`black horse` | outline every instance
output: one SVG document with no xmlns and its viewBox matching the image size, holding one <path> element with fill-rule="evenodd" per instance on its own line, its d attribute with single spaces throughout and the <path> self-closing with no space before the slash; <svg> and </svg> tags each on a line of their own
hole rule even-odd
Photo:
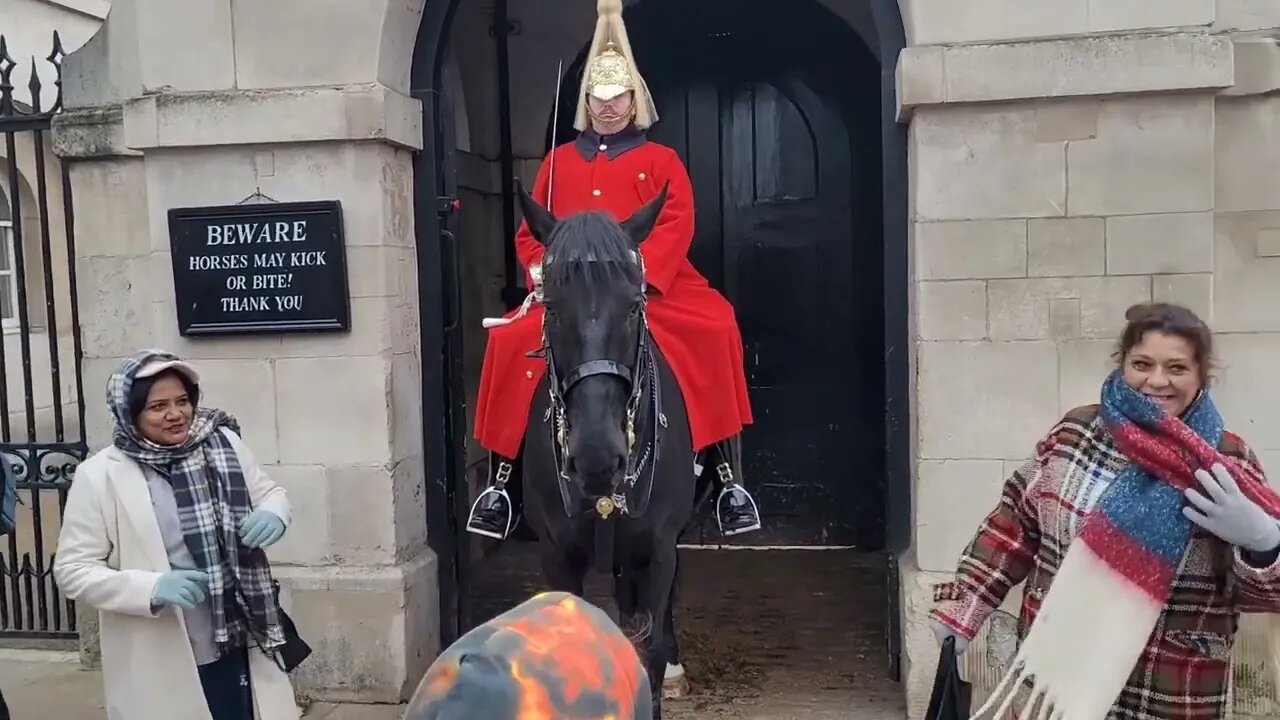
<svg viewBox="0 0 1280 720">
<path fill-rule="evenodd" d="M 525 516 L 539 538 L 545 581 L 554 589 L 582 595 L 585 574 L 594 558 L 597 570 L 612 573 L 624 626 L 644 628 L 642 653 L 650 674 L 656 717 L 661 717 L 661 698 L 666 664 L 680 662 L 671 609 L 677 572 L 677 538 L 690 520 L 695 506 L 694 455 L 685 404 L 672 371 L 647 332 L 646 290 L 639 246 L 653 228 L 667 198 L 667 189 L 620 224 L 603 212 L 585 212 L 558 219 L 519 188 L 518 193 L 531 234 L 547 248 L 543 262 L 544 355 L 549 371 L 533 402 L 525 443 L 523 466 Z"/>
</svg>

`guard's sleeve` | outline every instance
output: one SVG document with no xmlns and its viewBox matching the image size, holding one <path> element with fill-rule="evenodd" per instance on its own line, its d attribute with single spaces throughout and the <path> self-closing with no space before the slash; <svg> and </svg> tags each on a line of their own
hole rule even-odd
<svg viewBox="0 0 1280 720">
<path fill-rule="evenodd" d="M 545 252 L 545 247 L 533 237 L 526 221 L 522 220 L 514 239 L 518 260 L 527 272 L 530 266 L 541 261 Z M 549 182 L 549 176 L 551 165 L 551 154 L 555 152 L 554 148 L 544 159 L 539 169 L 532 192 L 532 196 L 536 202 L 545 206 Z M 531 277 L 526 277 L 527 287 L 533 287 L 533 282 Z"/>
<path fill-rule="evenodd" d="M 668 195 L 658 220 L 648 238 L 640 244 L 640 251 L 645 264 L 646 284 L 661 293 L 666 293 L 676 274 L 686 259 L 694 238 L 694 205 L 691 181 L 682 161 L 674 151 L 670 151 L 655 169 L 656 188 L 659 192 L 664 184 L 669 183 Z"/>
</svg>

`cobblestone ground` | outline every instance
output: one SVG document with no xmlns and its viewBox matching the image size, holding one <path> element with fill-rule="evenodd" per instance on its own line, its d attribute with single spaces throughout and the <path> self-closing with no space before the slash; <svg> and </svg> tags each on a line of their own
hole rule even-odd
<svg viewBox="0 0 1280 720">
<path fill-rule="evenodd" d="M 674 720 L 836 720 L 900 720 L 906 716 L 900 686 L 886 679 L 884 580 L 879 558 L 851 551 L 765 550 L 686 550 L 682 552 L 682 582 L 676 619 L 692 693 L 688 698 L 664 702 L 665 716 Z M 533 544 L 509 543 L 478 567 L 473 596 L 477 617 L 495 616 L 543 587 Z M 613 612 L 610 580 L 596 576 L 588 581 L 587 597 Z"/>
</svg>

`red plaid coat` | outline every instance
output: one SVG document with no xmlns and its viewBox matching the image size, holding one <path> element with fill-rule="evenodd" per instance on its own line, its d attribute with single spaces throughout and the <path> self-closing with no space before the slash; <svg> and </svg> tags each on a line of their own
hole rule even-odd
<svg viewBox="0 0 1280 720">
<path fill-rule="evenodd" d="M 1112 480 L 1129 464 L 1102 423 L 1096 405 L 1071 410 L 1037 446 L 1035 455 L 1006 481 L 998 507 L 982 522 L 973 541 L 962 554 L 955 580 L 936 587 L 933 617 L 971 639 L 1014 586 L 1026 581 L 1018 626 L 1019 638 L 1026 634 L 1083 519 Z M 1171 588 L 1171 593 L 1142 657 L 1107 718 L 1118 720 L 1204 720 L 1227 717 L 1227 687 L 1233 641 L 1241 612 L 1280 612 L 1280 561 L 1260 569 L 1246 562 L 1239 550 L 1197 529 Z M 1254 481 L 1266 484 L 1258 459 L 1238 436 L 1226 432 L 1219 451 L 1244 460 Z"/>
</svg>

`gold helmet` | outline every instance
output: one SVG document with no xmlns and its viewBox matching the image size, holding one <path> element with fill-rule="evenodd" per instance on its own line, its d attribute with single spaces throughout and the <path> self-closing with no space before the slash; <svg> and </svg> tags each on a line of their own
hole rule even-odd
<svg viewBox="0 0 1280 720">
<path fill-rule="evenodd" d="M 658 116 L 647 86 L 636 65 L 622 16 L 622 0 L 597 0 L 598 19 L 583 78 L 574 127 L 580 131 L 590 127 L 590 114 L 587 102 L 588 94 L 606 102 L 628 91 L 633 92 L 634 122 L 639 129 L 646 129 L 658 120 Z"/>
</svg>

